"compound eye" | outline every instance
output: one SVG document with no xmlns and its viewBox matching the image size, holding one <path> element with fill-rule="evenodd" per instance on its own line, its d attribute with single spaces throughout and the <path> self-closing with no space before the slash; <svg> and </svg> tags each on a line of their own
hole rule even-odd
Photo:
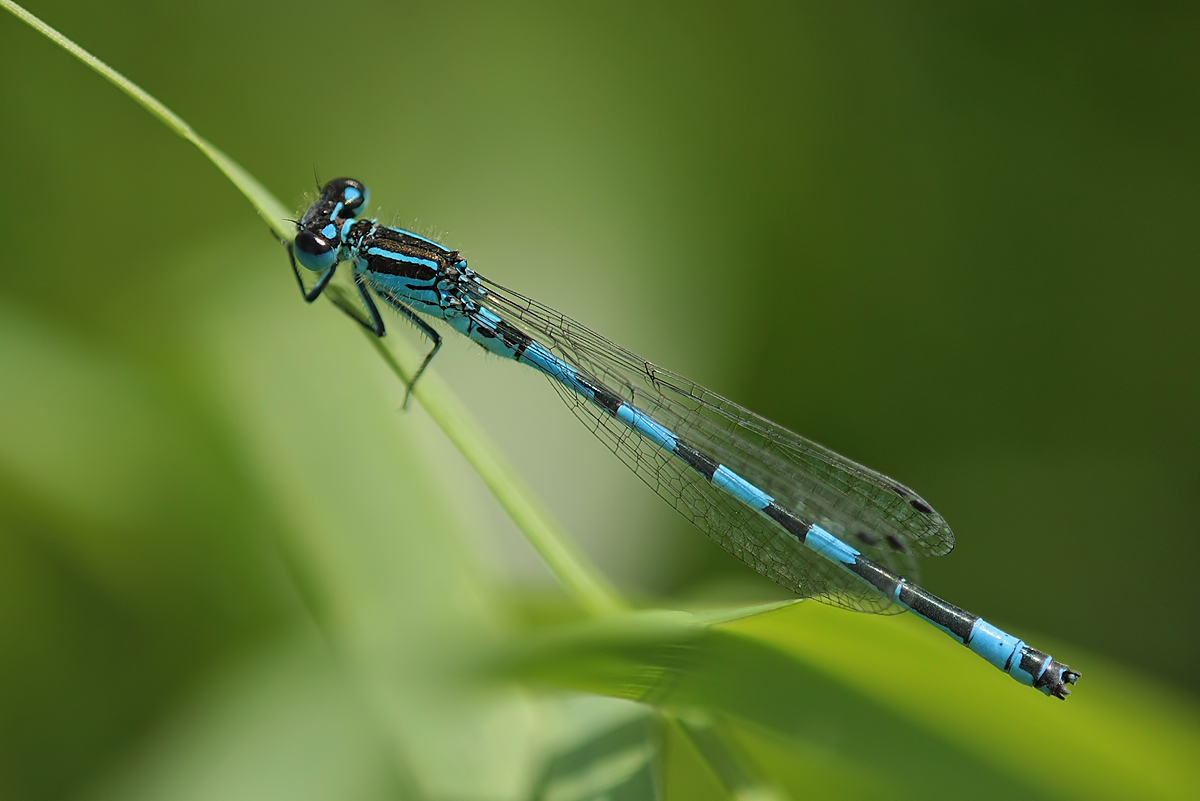
<svg viewBox="0 0 1200 801">
<path fill-rule="evenodd" d="M 323 272 L 333 266 L 336 262 L 336 250 L 333 243 L 329 239 L 306 230 L 302 230 L 296 234 L 294 242 L 294 251 L 297 259 L 303 267 L 314 272 Z"/>
</svg>

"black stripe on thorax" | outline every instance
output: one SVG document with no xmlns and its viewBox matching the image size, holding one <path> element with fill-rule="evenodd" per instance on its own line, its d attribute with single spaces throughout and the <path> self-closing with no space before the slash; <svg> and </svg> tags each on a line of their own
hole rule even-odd
<svg viewBox="0 0 1200 801">
<path fill-rule="evenodd" d="M 389 258 L 381 256 L 366 256 L 371 272 L 383 275 L 392 275 L 415 280 L 423 284 L 432 283 L 438 275 L 438 271 L 425 265 L 403 260 Z"/>
<path fill-rule="evenodd" d="M 372 271 L 380 274 L 395 275 L 424 282 L 432 282 L 450 266 L 450 251 L 394 229 L 376 226 L 359 244 L 359 252 L 368 262 Z M 390 258 L 386 255 L 370 254 L 372 248 L 412 259 L 420 259 L 432 262 L 437 266 L 432 267 L 402 258 Z"/>
<path fill-rule="evenodd" d="M 441 262 L 455 261 L 459 258 L 457 254 L 442 246 L 413 235 L 406 231 L 376 224 L 371 230 L 371 240 L 378 246 L 378 242 L 388 242 L 405 249 L 405 251 Z M 454 255 L 454 259 L 449 258 Z"/>
<path fill-rule="evenodd" d="M 361 256 L 366 259 L 371 271 L 379 274 L 400 276 L 427 283 L 433 282 L 444 267 L 443 263 L 437 259 L 436 255 L 425 252 L 416 252 L 388 241 L 368 240 L 362 246 Z M 393 258 L 383 255 L 368 253 L 369 249 L 378 249 L 404 256 L 432 261 L 439 266 L 433 267 L 403 258 Z"/>
</svg>

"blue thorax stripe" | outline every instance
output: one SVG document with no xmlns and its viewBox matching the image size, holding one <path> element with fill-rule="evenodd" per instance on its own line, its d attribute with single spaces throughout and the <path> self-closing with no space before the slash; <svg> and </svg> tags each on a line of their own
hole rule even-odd
<svg viewBox="0 0 1200 801">
<path fill-rule="evenodd" d="M 393 260 L 400 261 L 423 266 L 436 270 L 440 267 L 436 261 L 424 258 L 396 252 L 385 248 L 377 247 L 369 247 L 366 252 L 369 256 L 377 256 Z"/>
</svg>

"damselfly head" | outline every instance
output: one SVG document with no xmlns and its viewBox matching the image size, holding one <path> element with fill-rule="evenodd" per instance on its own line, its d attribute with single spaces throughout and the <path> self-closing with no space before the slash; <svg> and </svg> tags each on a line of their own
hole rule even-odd
<svg viewBox="0 0 1200 801">
<path fill-rule="evenodd" d="M 349 178 L 337 178 L 325 184 L 318 199 L 310 205 L 297 225 L 298 230 L 294 243 L 294 251 L 297 261 L 308 270 L 315 272 L 324 272 L 336 263 L 344 226 L 365 210 L 369 194 L 365 186 L 359 181 Z"/>
</svg>

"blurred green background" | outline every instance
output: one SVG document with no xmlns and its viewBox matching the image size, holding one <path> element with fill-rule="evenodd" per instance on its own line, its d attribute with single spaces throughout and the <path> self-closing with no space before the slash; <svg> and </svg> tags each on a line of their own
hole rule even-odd
<svg viewBox="0 0 1200 801">
<path fill-rule="evenodd" d="M 29 7 L 166 103 L 299 211 L 319 178 L 352 175 L 369 184 L 380 218 L 439 236 L 486 275 L 560 309 L 640 353 L 917 489 L 949 520 L 960 541 L 953 556 L 923 564 L 926 587 L 1053 652 L 1085 673 L 1072 704 L 1087 704 L 1087 654 L 1121 665 L 1193 704 L 1200 687 L 1200 614 L 1192 596 L 1200 552 L 1200 326 L 1196 223 L 1200 205 L 1200 15 L 1195 6 L 831 3 L 624 5 L 203 2 L 191 4 L 40 0 Z M 302 304 L 281 251 L 241 195 L 187 144 L 31 29 L 0 15 L 0 213 L 7 230 L 0 324 L 0 795 L 16 798 L 156 796 L 154 780 L 132 768 L 168 746 L 185 755 L 214 698 L 267 728 L 252 743 L 305 730 L 276 715 L 334 680 L 279 656 L 322 643 L 308 616 L 353 622 L 355 653 L 399 650 L 425 630 L 494 632 L 496 588 L 552 581 L 483 488 L 419 410 L 399 415 L 400 390 L 350 325 L 325 303 Z M 541 378 L 451 340 L 435 363 L 529 482 L 605 572 L 635 599 L 761 597 L 773 592 L 670 511 L 576 423 Z M 344 749 L 367 761 L 377 738 L 357 734 L 278 747 L 292 754 Z M 370 792 L 404 793 L 405 775 L 347 769 Z M 371 622 L 381 598 L 404 615 Z M 393 317 L 392 336 L 416 337 Z"/>
</svg>

